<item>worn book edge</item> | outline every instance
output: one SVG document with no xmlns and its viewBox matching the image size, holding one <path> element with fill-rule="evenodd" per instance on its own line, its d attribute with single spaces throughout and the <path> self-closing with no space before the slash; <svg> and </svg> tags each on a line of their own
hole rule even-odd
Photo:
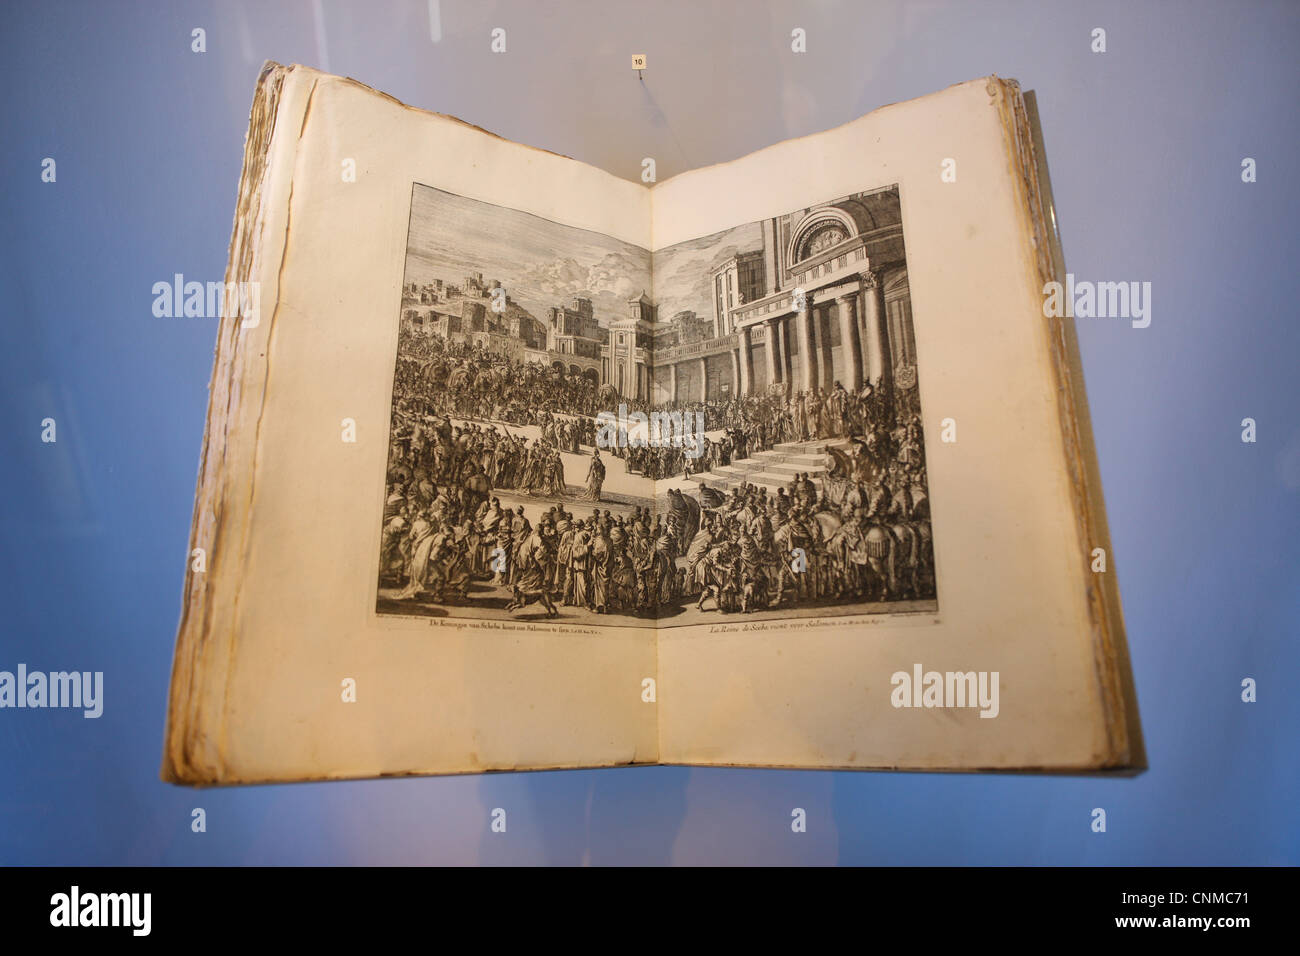
<svg viewBox="0 0 1300 956">
<path fill-rule="evenodd" d="M 1058 388 L 1061 424 L 1082 549 L 1078 559 L 1087 599 L 1098 680 L 1101 688 L 1110 754 L 1098 770 L 1141 772 L 1147 765 L 1120 597 L 1084 380 L 1075 322 L 1072 317 L 1044 317 Z M 1000 100 L 1017 187 L 1023 193 L 1022 215 L 1026 217 L 1041 289 L 1050 281 L 1065 283 L 1065 269 L 1036 99 L 1032 91 L 1022 93 L 1017 81 L 989 79 L 1002 85 L 1007 95 Z M 1104 548 L 1108 569 L 1101 574 L 1091 571 L 1091 548 Z"/>
<path fill-rule="evenodd" d="M 197 573 L 188 561 L 183 602 L 174 655 L 161 776 L 166 782 L 219 783 L 224 773 L 219 732 L 224 723 L 224 691 L 234 649 L 233 634 L 217 627 L 214 618 L 219 612 L 214 569 Z M 221 320 L 209 389 L 209 403 L 198 473 L 189 551 L 201 547 L 214 556 L 241 554 L 249 515 L 247 504 L 250 489 L 244 488 L 242 501 L 232 458 L 239 450 L 234 431 L 250 400 L 242 387 L 250 342 L 239 333 L 245 317 L 225 309 Z M 255 281 L 261 253 L 270 149 L 276 132 L 282 85 L 291 68 L 267 61 L 260 74 L 251 107 L 225 278 L 226 284 Z"/>
</svg>

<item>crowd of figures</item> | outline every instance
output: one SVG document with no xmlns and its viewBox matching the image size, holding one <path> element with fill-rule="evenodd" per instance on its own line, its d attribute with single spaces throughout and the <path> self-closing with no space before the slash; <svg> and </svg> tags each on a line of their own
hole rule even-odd
<svg viewBox="0 0 1300 956">
<path fill-rule="evenodd" d="M 606 466 L 596 442 L 594 412 L 611 399 L 587 379 L 541 365 L 525 366 L 475 348 L 404 332 L 397 367 L 379 578 L 397 599 L 436 604 L 473 604 L 495 588 L 509 590 L 511 610 L 539 602 L 553 616 L 565 605 L 593 612 L 664 616 L 693 602 L 703 610 L 746 612 L 799 605 L 930 599 L 936 596 L 928 495 L 919 415 L 868 386 L 855 395 L 840 388 L 675 407 L 685 413 L 703 412 L 717 438 L 706 439 L 699 457 L 688 457 L 680 447 L 615 447 L 630 473 L 656 479 L 700 473 L 785 442 L 844 438 L 826 452 L 833 466 L 819 480 L 802 473 L 776 492 L 749 483 L 725 493 L 701 485 L 697 495 L 671 490 L 666 510 L 637 507 L 629 514 L 584 509 L 600 502 Z M 580 506 L 566 485 L 562 454 L 590 455 Z M 502 489 L 553 500 L 534 525 L 521 506 L 503 507 L 496 493 Z M 531 440 L 510 430 L 519 423 L 538 427 L 540 437 Z"/>
<path fill-rule="evenodd" d="M 510 489 L 537 497 L 562 497 L 568 493 L 561 450 L 557 436 L 567 430 L 556 427 L 544 429 L 544 437 L 532 441 L 501 426 L 468 422 L 461 426 L 453 425 L 450 419 L 412 416 L 395 408 L 389 459 L 388 478 L 390 496 L 400 492 L 414 509 L 429 508 L 442 498 L 464 504 L 483 500 L 492 489 Z"/>
<path fill-rule="evenodd" d="M 707 429 L 721 434 L 716 437 L 701 436 L 700 455 L 687 455 L 681 447 L 661 446 L 628 449 L 627 470 L 657 480 L 680 475 L 686 477 L 709 472 L 783 443 L 842 438 L 862 439 L 875 458 L 894 457 L 905 469 L 923 461 L 920 416 L 905 403 L 893 404 L 869 384 L 858 393 L 850 393 L 837 383 L 833 389 L 797 392 L 787 398 L 778 392 L 734 400 L 655 407 L 664 411 L 679 411 L 685 416 L 703 412 Z"/>
<path fill-rule="evenodd" d="M 557 443 L 576 452 L 577 445 L 595 443 L 595 414 L 624 407 L 629 411 L 676 411 L 686 415 L 703 414 L 706 431 L 724 433 L 723 439 L 710 441 L 712 460 L 688 459 L 679 453 L 636 470 L 654 479 L 680 473 L 689 464 L 692 472 L 706 470 L 706 464 L 725 464 L 732 458 L 744 458 L 780 443 L 868 434 L 879 430 L 888 420 L 916 418 L 915 409 L 867 383 L 855 394 L 838 382 L 831 387 L 786 393 L 779 386 L 764 393 L 710 401 L 649 404 L 622 397 L 610 385 L 599 385 L 590 373 L 573 374 L 556 366 L 514 360 L 474 345 L 451 343 L 436 335 L 425 335 L 401 329 L 393 399 L 413 413 L 536 425 L 559 416 L 571 416 L 573 433 Z"/>
<path fill-rule="evenodd" d="M 628 517 L 596 509 L 584 519 L 555 504 L 533 526 L 521 505 L 512 511 L 502 507 L 498 498 L 491 498 L 472 513 L 451 507 L 439 514 L 420 513 L 408 529 L 400 505 L 386 524 L 381 573 L 401 579 L 400 567 L 408 581 L 398 598 L 422 596 L 436 603 L 468 602 L 470 585 L 477 580 L 509 589 L 512 598 L 506 609 L 516 609 L 538 601 L 554 617 L 557 604 L 584 608 L 595 613 L 639 613 L 649 611 L 680 594 L 682 574 L 676 568 L 676 551 L 664 525 L 640 507 Z"/>
<path fill-rule="evenodd" d="M 820 494 L 810 477 L 801 474 L 776 494 L 750 484 L 725 495 L 702 488 L 700 500 L 673 490 L 665 514 L 638 507 L 628 516 L 597 509 L 584 516 L 555 503 L 532 525 L 521 505 L 510 511 L 491 495 L 478 502 L 439 491 L 428 505 L 418 488 L 413 498 L 396 482 L 386 504 L 381 554 L 381 586 L 400 588 L 396 596 L 438 603 L 473 603 L 469 592 L 476 581 L 510 589 L 512 611 L 538 601 L 552 617 L 560 604 L 595 612 L 659 616 L 691 599 L 702 611 L 747 612 L 816 603 L 882 601 L 933 598 L 935 590 L 928 498 L 923 483 L 894 465 L 864 482 L 850 476 L 859 466 L 845 455 L 845 466 Z"/>
<path fill-rule="evenodd" d="M 924 476 L 908 475 L 895 466 L 889 473 L 868 481 L 834 478 L 827 481 L 830 491 L 819 493 L 811 477 L 802 474 L 774 495 L 757 485 L 744 485 L 723 496 L 702 489 L 703 507 L 700 526 L 686 552 L 688 590 L 703 611 L 711 600 L 719 610 L 747 612 L 790 605 L 929 599 L 935 596 L 932 538 Z"/>
<path fill-rule="evenodd" d="M 394 384 L 394 400 L 404 399 L 424 414 L 503 421 L 515 424 L 537 424 L 540 415 L 571 415 L 587 421 L 594 441 L 594 417 L 600 409 L 616 410 L 620 402 L 631 410 L 648 410 L 648 404 L 620 397 L 610 385 L 599 385 L 593 370 L 575 374 L 556 365 L 519 361 L 472 344 L 449 342 L 437 334 L 420 334 L 403 327 L 399 332 L 398 354 Z"/>
<path fill-rule="evenodd" d="M 758 394 L 721 400 L 691 403 L 674 403 L 661 407 L 685 413 L 703 412 L 706 431 L 724 431 L 728 452 L 736 458 L 745 458 L 778 444 L 865 435 L 881 430 L 891 420 L 905 420 L 917 417 L 910 403 L 867 384 L 855 394 L 838 382 L 831 387 L 797 391 L 787 394 L 780 386 Z"/>
</svg>

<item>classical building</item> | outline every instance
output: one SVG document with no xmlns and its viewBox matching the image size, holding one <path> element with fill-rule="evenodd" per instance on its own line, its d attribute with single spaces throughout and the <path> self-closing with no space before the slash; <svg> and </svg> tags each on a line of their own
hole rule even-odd
<svg viewBox="0 0 1300 956">
<path fill-rule="evenodd" d="M 561 306 L 553 307 L 548 311 L 547 340 L 548 357 L 552 365 L 573 374 L 582 374 L 601 382 L 605 381 L 603 366 L 603 355 L 607 339 L 607 331 L 595 319 L 591 299 L 575 295 L 569 307 Z"/>
<path fill-rule="evenodd" d="M 653 350 L 667 349 L 679 345 L 696 343 L 716 336 L 715 324 L 711 319 L 699 317 L 694 311 L 684 310 L 673 315 L 669 322 L 658 325 L 653 332 Z"/>
<path fill-rule="evenodd" d="M 640 296 L 628 301 L 628 312 L 625 316 L 611 319 L 603 326 L 595 317 L 591 299 L 575 295 L 569 307 L 553 307 L 548 312 L 548 359 L 553 366 L 573 374 L 582 374 L 601 384 L 612 384 L 622 396 L 637 400 L 648 400 L 650 357 L 653 351 L 652 337 L 657 309 L 643 292 Z"/>
<path fill-rule="evenodd" d="M 656 400 L 686 402 L 760 392 L 774 386 L 786 392 L 831 387 L 837 382 L 856 392 L 866 382 L 893 386 L 897 372 L 902 387 L 915 383 L 915 348 L 898 191 L 895 187 L 850 197 L 761 222 L 763 248 L 736 255 L 718 266 L 711 276 L 714 336 L 704 341 L 655 349 L 653 359 Z"/>
<path fill-rule="evenodd" d="M 608 343 L 604 352 L 601 382 L 613 385 L 621 395 L 635 400 L 646 401 L 650 399 L 651 359 L 653 352 L 653 335 L 657 314 L 657 307 L 653 305 L 643 291 L 639 296 L 628 301 L 628 315 L 609 321 Z"/>
</svg>

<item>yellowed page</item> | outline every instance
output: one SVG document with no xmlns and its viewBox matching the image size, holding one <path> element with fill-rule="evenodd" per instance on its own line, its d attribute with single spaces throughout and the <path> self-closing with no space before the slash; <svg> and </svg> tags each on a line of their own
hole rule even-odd
<svg viewBox="0 0 1300 956">
<path fill-rule="evenodd" d="M 573 626 L 527 615 L 485 622 L 464 616 L 379 615 L 376 600 L 394 365 L 414 183 L 649 248 L 648 190 L 570 160 L 507 142 L 454 120 L 413 110 L 351 81 L 296 67 L 285 71 L 256 234 L 258 257 L 250 274 L 262 283 L 259 323 L 245 329 L 227 319 L 214 384 L 222 405 L 212 410 L 193 546 L 209 549 L 208 570 L 191 576 L 178 656 L 164 777 L 191 782 L 237 782 L 621 764 L 656 760 L 656 707 L 642 701 L 642 680 L 656 674 L 653 628 Z M 229 389 L 219 381 L 224 367 L 234 367 Z M 345 441 L 346 419 L 354 423 L 355 441 Z"/>
<path fill-rule="evenodd" d="M 1110 743 L 1088 602 L 1090 542 L 1080 539 L 1038 270 L 1006 116 L 1011 114 L 1006 86 L 984 79 L 882 110 L 829 132 L 772 147 L 731 163 L 681 175 L 654 187 L 655 275 L 674 244 L 896 184 L 899 190 L 924 425 L 938 610 L 916 613 L 826 613 L 783 623 L 776 614 L 713 613 L 711 623 L 660 629 L 660 758 L 664 763 L 923 769 L 1093 768 L 1123 760 Z M 894 706 L 895 674 L 920 672 L 998 674 L 996 717 L 990 707 Z M 955 442 L 941 441 L 945 418 L 955 423 Z"/>
</svg>

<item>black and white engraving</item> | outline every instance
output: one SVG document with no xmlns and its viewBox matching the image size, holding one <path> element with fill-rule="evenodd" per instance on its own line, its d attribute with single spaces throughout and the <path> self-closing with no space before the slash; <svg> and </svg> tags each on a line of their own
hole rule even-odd
<svg viewBox="0 0 1300 956">
<path fill-rule="evenodd" d="M 413 190 L 395 369 L 376 606 L 379 613 L 636 625 L 936 611 L 937 595 L 918 372 L 898 187 L 863 192 L 672 246 L 651 253 L 619 240 L 416 184 Z"/>
</svg>

